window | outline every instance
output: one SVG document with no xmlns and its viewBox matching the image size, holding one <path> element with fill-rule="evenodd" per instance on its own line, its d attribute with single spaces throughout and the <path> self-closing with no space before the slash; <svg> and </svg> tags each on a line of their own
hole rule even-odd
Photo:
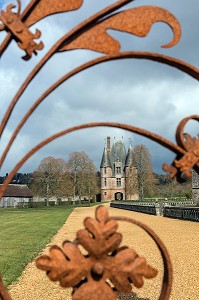
<svg viewBox="0 0 199 300">
<path fill-rule="evenodd" d="M 121 167 L 116 167 L 116 174 L 121 174 Z"/>
<path fill-rule="evenodd" d="M 105 177 L 104 182 L 104 186 L 108 185 L 107 184 L 107 181 Z"/>
<path fill-rule="evenodd" d="M 106 191 L 105 193 L 104 191 L 104 195 L 107 195 Z"/>
<path fill-rule="evenodd" d="M 107 172 L 107 168 L 105 166 L 104 168 L 104 174 L 108 173 Z"/>
<path fill-rule="evenodd" d="M 121 185 L 121 178 L 116 178 L 116 183 L 117 187 L 120 187 Z"/>
</svg>

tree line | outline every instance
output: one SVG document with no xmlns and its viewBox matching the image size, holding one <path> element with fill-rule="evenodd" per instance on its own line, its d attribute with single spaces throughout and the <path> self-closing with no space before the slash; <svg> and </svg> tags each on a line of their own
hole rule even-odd
<svg viewBox="0 0 199 300">
<path fill-rule="evenodd" d="M 100 172 L 98 172 L 94 163 L 84 151 L 71 153 L 67 161 L 61 158 L 55 158 L 51 156 L 42 159 L 39 165 L 33 173 L 17 173 L 11 183 L 20 184 L 27 184 L 31 190 L 34 196 L 39 196 L 48 198 L 54 196 L 59 198 L 65 196 L 73 198 L 80 199 L 84 196 L 91 200 L 96 198 L 96 194 L 100 194 Z M 126 189 L 128 194 L 132 194 L 135 190 L 138 192 L 140 201 L 145 198 L 158 197 L 170 198 L 175 197 L 182 197 L 192 198 L 192 184 L 191 179 L 186 179 L 183 183 L 179 184 L 176 180 L 170 180 L 168 174 L 158 174 L 154 173 L 151 161 L 151 155 L 148 148 L 141 144 L 135 146 L 132 152 L 132 165 L 129 169 L 129 176 L 126 182 Z M 0 177 L 0 183 L 4 183 L 5 177 Z"/>
<path fill-rule="evenodd" d="M 95 166 L 93 162 L 84 151 L 80 152 L 74 152 L 70 155 L 68 160 L 66 162 L 64 159 L 51 157 L 53 156 L 43 158 L 38 167 L 33 174 L 33 181 L 30 187 L 34 195 L 45 197 L 49 198 L 53 196 L 60 197 L 64 196 L 81 199 L 83 195 L 84 196 L 88 197 L 88 200 L 95 199 L 96 194 L 99 193 L 98 174 Z"/>
<path fill-rule="evenodd" d="M 188 178 L 183 173 L 182 179 L 182 183 L 177 182 L 176 178 L 171 179 L 168 173 L 158 174 L 154 173 L 151 162 L 151 155 L 148 149 L 143 145 L 137 145 L 134 150 L 135 154 L 136 164 L 138 171 L 139 193 L 140 199 L 144 198 L 153 197 L 159 197 L 168 198 L 181 197 L 192 198 L 192 179 Z"/>
<path fill-rule="evenodd" d="M 145 198 L 158 197 L 168 198 L 177 197 L 181 197 L 192 198 L 192 183 L 191 179 L 184 177 L 184 183 L 179 183 L 174 179 L 171 180 L 169 177 L 169 174 L 163 173 L 165 174 L 158 174 L 154 173 L 151 161 L 151 155 L 149 151 L 146 146 L 141 144 L 135 146 L 132 152 L 132 165 L 129 171 L 129 177 L 127 181 L 127 191 L 129 194 L 137 188 L 140 200 Z M 134 166 L 137 168 L 137 174 L 134 170 Z"/>
</svg>

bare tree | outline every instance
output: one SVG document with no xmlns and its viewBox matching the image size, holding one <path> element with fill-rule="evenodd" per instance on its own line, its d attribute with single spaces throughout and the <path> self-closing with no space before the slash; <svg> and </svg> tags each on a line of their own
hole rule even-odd
<svg viewBox="0 0 199 300">
<path fill-rule="evenodd" d="M 48 202 L 49 197 L 54 196 L 60 197 L 63 196 L 71 196 L 75 198 L 77 195 L 80 200 L 83 195 L 87 196 L 89 200 L 94 197 L 98 193 L 97 174 L 96 168 L 92 160 L 88 156 L 85 152 L 73 152 L 70 156 L 68 161 L 66 163 L 63 159 L 51 157 L 47 157 L 43 159 L 40 163 L 38 167 L 33 174 L 33 183 L 31 189 L 35 195 L 46 197 Z"/>
<path fill-rule="evenodd" d="M 94 196 L 97 192 L 97 173 L 96 168 L 92 160 L 90 159 L 86 153 L 82 151 L 83 152 L 74 152 L 70 154 L 69 159 L 66 164 L 67 173 L 69 173 L 72 180 L 73 186 L 73 193 L 74 199 L 77 195 L 81 200 L 81 196 L 86 195 L 90 198 Z"/>
<path fill-rule="evenodd" d="M 134 155 L 134 158 L 137 170 L 138 182 L 139 197 L 142 199 L 147 196 L 148 197 L 154 196 L 156 190 L 155 185 L 155 179 L 152 167 L 151 160 L 151 156 L 148 150 L 145 146 L 141 144 L 142 145 L 136 145 L 133 151 Z"/>
<path fill-rule="evenodd" d="M 127 170 L 126 171 L 126 198 L 129 200 L 137 200 L 138 194 L 138 185 L 137 170 L 134 164 L 131 164 Z"/>
<path fill-rule="evenodd" d="M 176 197 L 182 197 L 191 198 L 192 196 L 192 182 L 190 178 L 184 178 L 184 182 L 182 183 L 178 183 L 176 179 L 170 179 L 168 174 L 160 174 L 155 176 L 160 180 L 158 180 L 157 189 L 157 195 L 161 197 L 171 198 Z"/>
<path fill-rule="evenodd" d="M 33 182 L 32 189 L 34 193 L 34 194 L 42 196 L 47 197 L 47 199 L 52 196 L 60 196 L 64 193 L 65 189 L 64 190 L 64 185 L 66 186 L 67 185 L 65 167 L 65 163 L 64 159 L 51 157 L 47 157 L 43 159 L 42 160 L 39 165 L 35 172 L 33 174 Z"/>
</svg>

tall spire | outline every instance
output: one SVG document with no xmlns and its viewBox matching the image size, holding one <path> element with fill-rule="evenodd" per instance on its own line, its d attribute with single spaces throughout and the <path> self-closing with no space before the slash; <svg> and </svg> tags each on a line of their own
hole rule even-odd
<svg viewBox="0 0 199 300">
<path fill-rule="evenodd" d="M 103 153 L 101 162 L 100 166 L 101 168 L 104 167 L 111 167 L 110 156 L 110 137 L 107 137 L 107 144 L 105 145 Z"/>
<path fill-rule="evenodd" d="M 127 155 L 125 163 L 125 167 L 127 167 L 133 164 L 134 164 L 133 149 L 132 145 L 132 141 L 133 140 L 129 139 L 130 144 L 129 146 Z"/>
</svg>

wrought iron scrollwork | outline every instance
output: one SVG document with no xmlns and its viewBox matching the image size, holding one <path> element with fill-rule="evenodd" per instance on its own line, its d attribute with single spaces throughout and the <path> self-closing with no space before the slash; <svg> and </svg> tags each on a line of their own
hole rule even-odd
<svg viewBox="0 0 199 300">
<path fill-rule="evenodd" d="M 184 149 L 184 154 L 180 156 L 178 152 L 178 154 L 176 158 L 170 166 L 163 164 L 163 168 L 166 172 L 170 172 L 172 178 L 176 176 L 180 182 L 181 178 L 181 173 L 185 173 L 187 177 L 191 177 L 191 171 L 193 167 L 198 173 L 199 171 L 199 136 L 197 137 L 191 137 L 188 133 L 184 133 L 184 128 L 187 122 L 191 120 L 194 120 L 199 121 L 199 117 L 198 115 L 194 115 L 183 119 L 178 126 L 177 130 L 176 131 L 176 139 L 179 146 L 180 146 L 183 152 Z"/>
<path fill-rule="evenodd" d="M 11 39 L 15 39 L 19 47 L 26 52 L 26 55 L 22 57 L 25 60 L 29 60 L 32 56 L 33 52 L 37 56 L 37 51 L 43 49 L 45 45 L 41 41 L 37 44 L 34 40 L 41 37 L 41 31 L 37 29 L 35 35 L 30 31 L 29 27 L 36 23 L 40 20 L 50 15 L 62 12 L 65 12 L 77 9 L 83 4 L 83 0 L 61 0 L 57 1 L 51 0 L 32 0 L 23 13 L 20 12 L 21 4 L 21 0 L 18 0 L 18 9 L 17 14 L 11 10 L 16 7 L 16 5 L 10 4 L 7 6 L 5 11 L 1 10 L 0 19 L 2 23 L 0 26 L 0 31 L 6 30 L 8 34 L 5 40 L 0 49 L 0 53 L 4 52 L 4 47 L 7 47 Z"/>
<path fill-rule="evenodd" d="M 47 271 L 51 280 L 59 280 L 62 286 L 70 286 L 74 287 L 73 299 L 84 299 L 84 292 L 89 286 L 89 291 L 93 293 L 91 298 L 115 299 L 117 293 L 105 283 L 107 278 L 111 280 L 117 291 L 130 292 L 132 281 L 135 286 L 142 286 L 142 277 L 153 277 L 157 273 L 152 267 L 148 266 L 145 260 L 139 257 L 133 249 L 119 248 L 121 235 L 116 232 L 118 219 L 134 223 L 146 230 L 154 239 L 160 250 L 164 261 L 165 275 L 161 294 L 159 299 L 168 299 L 171 285 L 171 265 L 166 249 L 156 235 L 146 226 L 131 219 L 114 218 L 108 217 L 107 213 L 102 206 L 96 212 L 96 220 L 90 219 L 85 220 L 85 229 L 77 232 L 77 239 L 74 243 L 68 242 L 64 243 L 63 250 L 55 246 L 50 250 L 50 256 L 41 257 L 37 259 L 38 267 Z M 0 169 L 14 141 L 24 124 L 39 105 L 59 86 L 74 75 L 98 64 L 110 61 L 129 58 L 144 59 L 166 64 L 179 70 L 199 81 L 199 69 L 181 60 L 157 53 L 133 51 L 125 52 L 120 51 L 120 43 L 108 34 L 107 29 L 123 31 L 142 37 L 146 36 L 155 22 L 164 22 L 169 25 L 173 33 L 173 41 L 161 47 L 171 47 L 177 44 L 181 35 L 181 28 L 177 19 L 168 11 L 160 7 L 152 6 L 143 6 L 116 12 L 121 8 L 134 0 L 118 0 L 82 22 L 59 39 L 33 69 L 23 83 L 10 103 L 0 125 L 0 138 L 4 131 L 15 106 L 33 78 L 37 75 L 51 57 L 56 53 L 77 49 L 87 49 L 103 53 L 102 56 L 86 63 L 67 73 L 45 91 L 35 102 L 16 127 L 0 159 Z M 25 9 L 21 13 L 21 0 L 17 0 L 17 12 L 13 11 L 15 4 L 9 4 L 5 10 L 0 9 L 0 31 L 6 31 L 7 35 L 0 46 L 0 55 L 2 56 L 12 40 L 16 41 L 18 46 L 26 52 L 22 59 L 28 60 L 39 51 L 43 49 L 44 45 L 42 41 L 36 42 L 41 36 L 42 30 L 36 30 L 35 34 L 31 32 L 30 27 L 49 15 L 79 9 L 83 4 L 83 0 L 31 0 Z M 99 122 L 84 124 L 66 129 L 46 139 L 29 151 L 16 165 L 6 179 L 0 190 L 0 198 L 1 198 L 12 178 L 19 169 L 33 154 L 44 146 L 57 138 L 74 131 L 81 129 L 100 126 L 118 127 L 144 136 L 162 145 L 176 154 L 176 158 L 170 166 L 164 164 L 163 169 L 181 181 L 181 173 L 185 172 L 187 176 L 191 176 L 192 167 L 199 173 L 199 137 L 191 137 L 188 133 L 184 133 L 184 127 L 189 120 L 199 121 L 199 115 L 194 115 L 181 120 L 176 132 L 177 145 L 156 134 L 127 124 Z M 0 299 L 7 300 L 11 299 L 0 278 Z M 78 242 L 89 252 L 88 256 L 84 256 L 78 249 Z M 98 285 L 107 296 L 97 298 Z M 76 265 L 80 261 L 81 269 Z"/>
<path fill-rule="evenodd" d="M 167 299 L 170 292 L 172 272 L 171 263 L 167 252 L 165 252 L 165 247 L 153 231 L 143 224 L 132 219 L 116 217 L 109 217 L 105 206 L 99 206 L 96 210 L 96 215 L 95 219 L 89 217 L 84 220 L 85 229 L 77 231 L 76 240 L 72 243 L 68 241 L 64 242 L 62 249 L 56 246 L 52 246 L 50 250 L 50 255 L 44 255 L 36 259 L 36 264 L 39 269 L 46 271 L 49 278 L 53 281 L 59 281 L 62 287 L 73 287 L 72 300 L 101 299 L 106 299 L 113 300 L 117 298 L 118 292 L 130 293 L 133 285 L 138 288 L 142 287 L 144 283 L 143 278 L 154 278 L 157 274 L 157 270 L 147 264 L 146 259 L 138 255 L 135 250 L 124 246 L 120 246 L 122 239 L 122 235 L 117 232 L 118 225 L 117 220 L 124 221 L 133 223 L 143 228 L 154 240 L 157 244 L 162 255 L 165 266 L 165 276 L 164 274 L 165 285 L 162 289 L 159 299 Z M 87 254 L 83 255 L 77 245 L 81 245 L 86 250 Z M 112 286 L 109 285 L 107 279 L 111 282 Z"/>
<path fill-rule="evenodd" d="M 138 226 L 145 230 L 155 242 L 163 259 L 164 269 L 163 283 L 158 300 L 168 300 L 171 291 L 172 273 L 172 265 L 166 248 L 162 242 L 154 232 L 149 227 L 142 223 L 133 219 L 124 217 L 109 217 L 106 207 L 101 205 L 96 208 L 95 218 L 87 217 L 84 221 L 85 228 L 77 231 L 75 242 L 65 241 L 62 248 L 55 245 L 50 247 L 49 255 L 42 255 L 36 259 L 36 266 L 40 269 L 46 272 L 50 280 L 54 281 L 58 281 L 63 288 L 73 287 L 72 300 L 86 300 L 90 299 L 95 300 L 103 299 L 116 300 L 119 292 L 123 292 L 127 294 L 131 293 L 133 286 L 140 288 L 144 285 L 144 278 L 151 279 L 157 275 L 157 270 L 148 264 L 145 258 L 137 254 L 135 250 L 126 246 L 120 246 L 122 239 L 122 234 L 117 232 L 118 226 L 118 221 L 122 221 L 129 222 Z M 3 300 L 12 300 L 2 282 L 0 282 L 0 295 Z M 86 255 L 80 251 L 79 244 L 86 250 Z"/>
</svg>

